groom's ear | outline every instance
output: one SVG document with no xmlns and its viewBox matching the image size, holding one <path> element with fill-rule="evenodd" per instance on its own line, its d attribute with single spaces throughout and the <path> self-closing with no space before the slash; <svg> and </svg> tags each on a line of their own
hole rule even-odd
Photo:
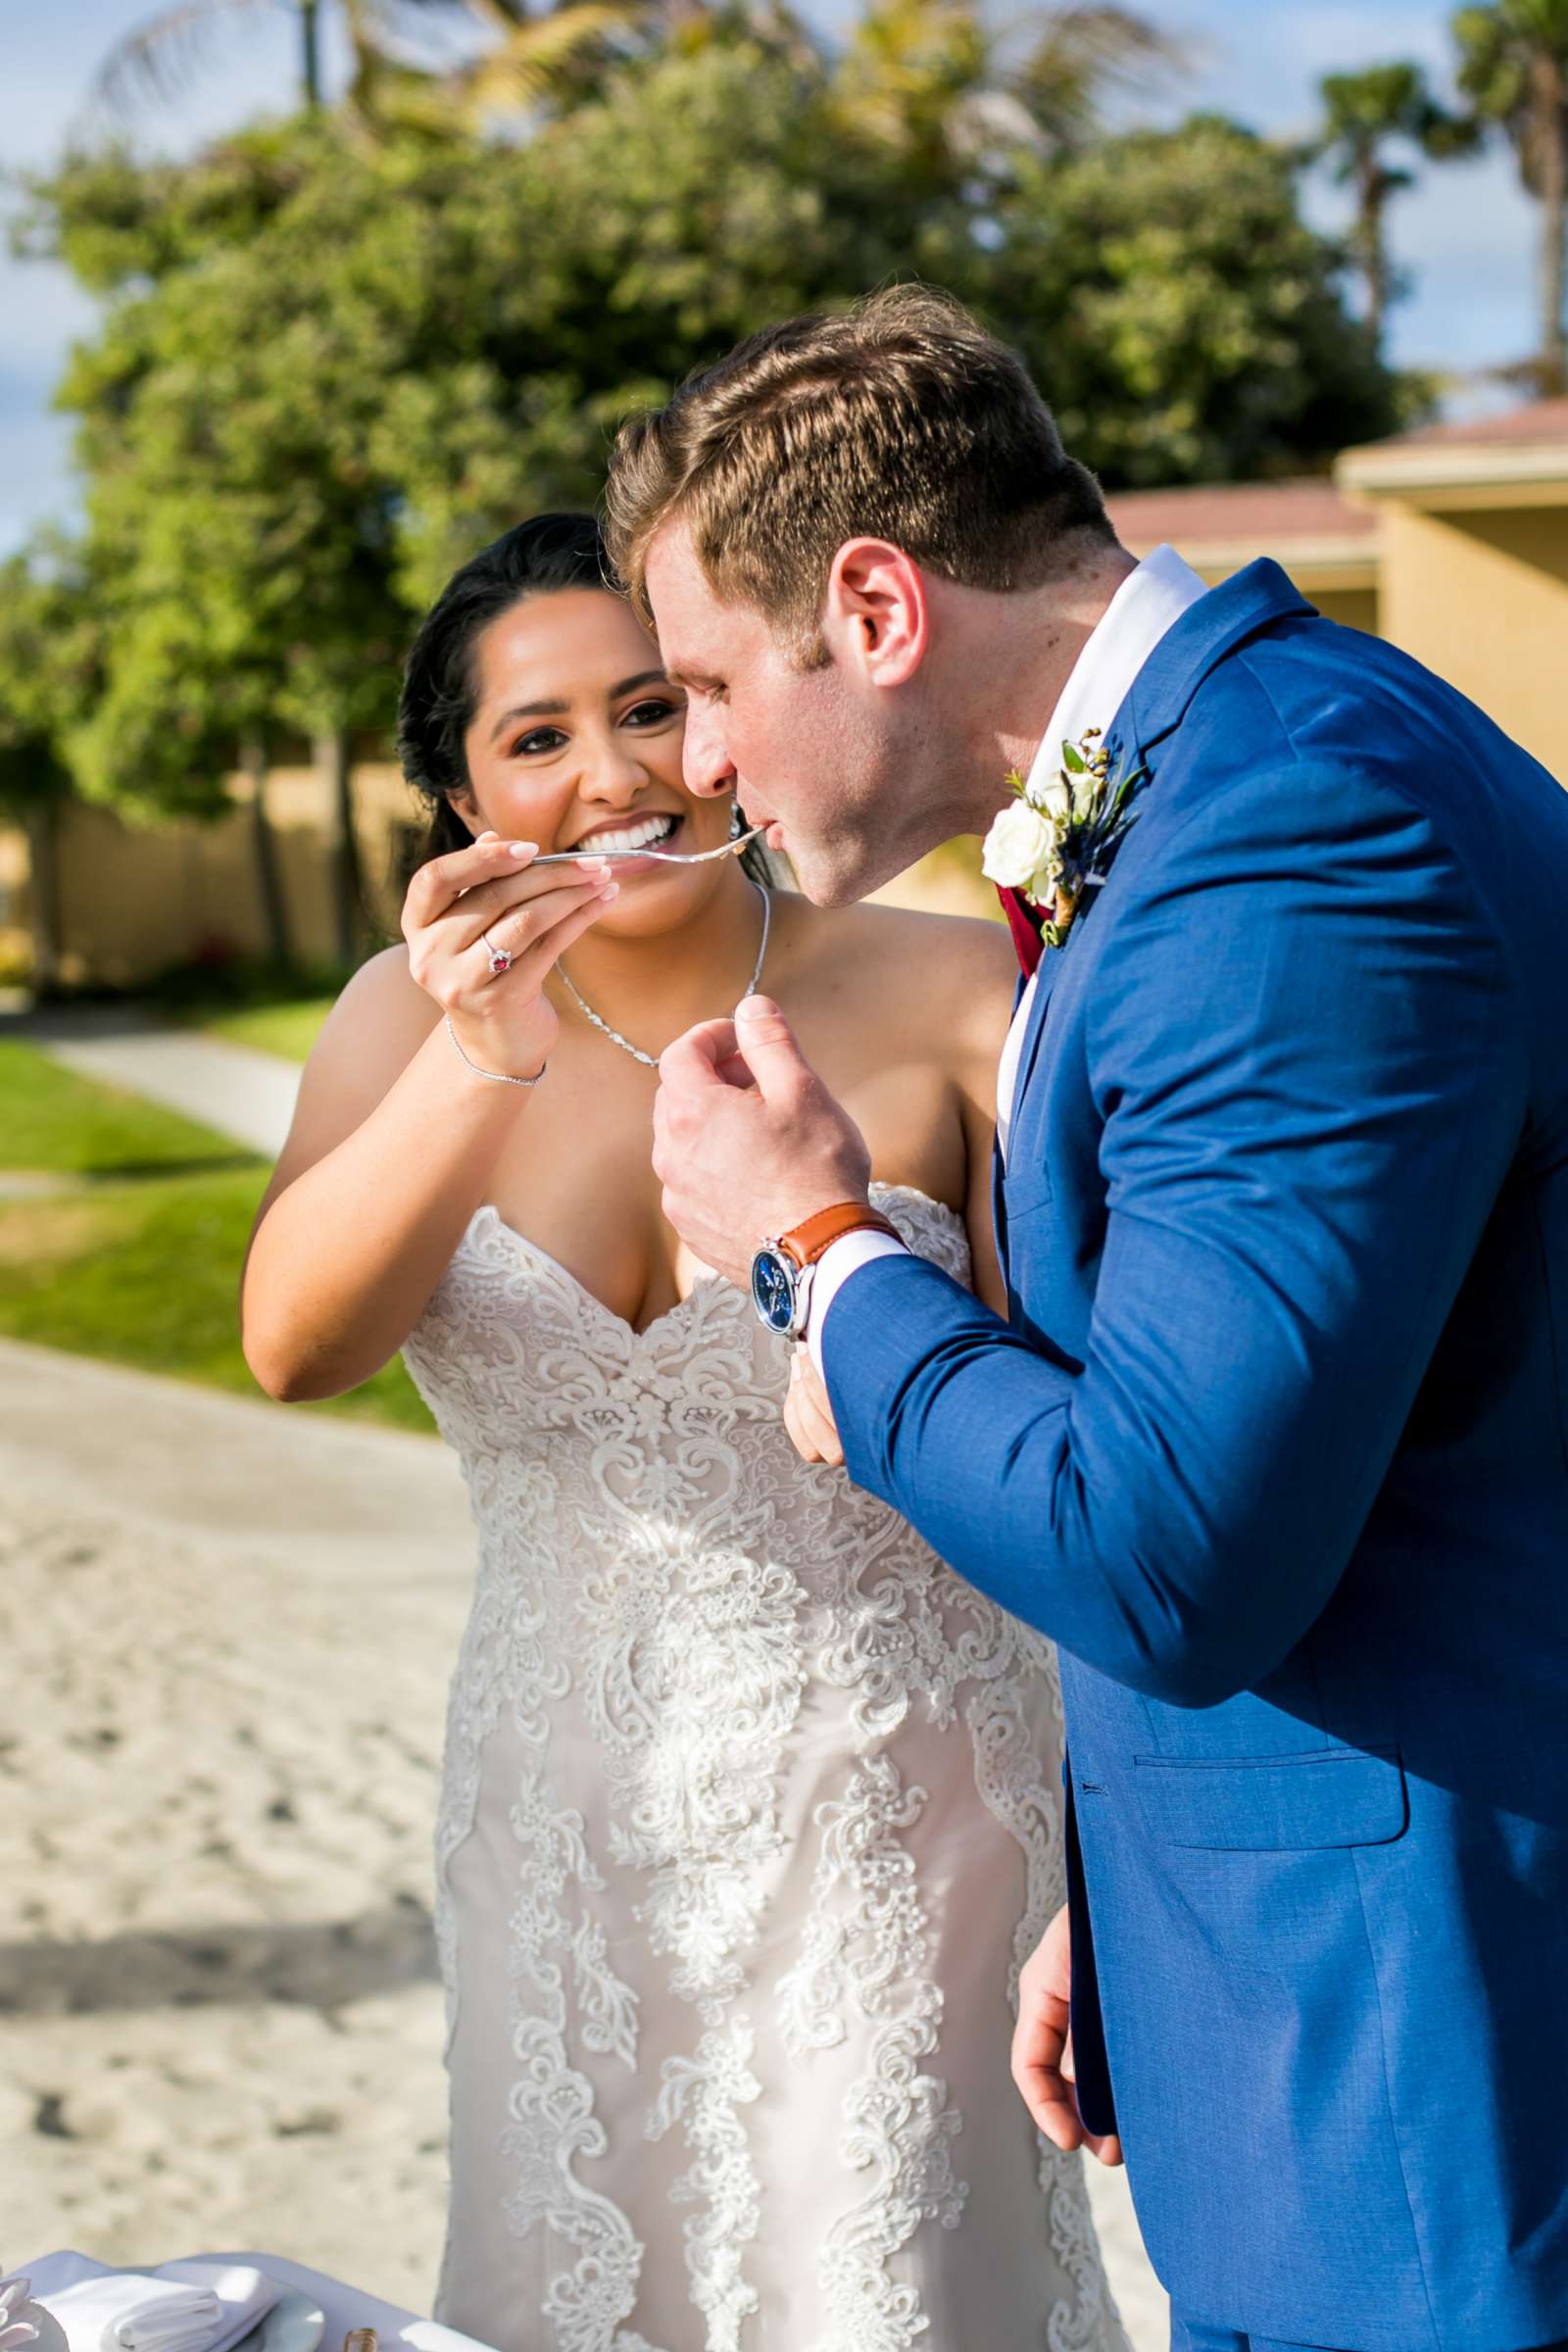
<svg viewBox="0 0 1568 2352">
<path fill-rule="evenodd" d="M 904 685 L 915 674 L 929 648 L 930 614 L 927 587 L 919 565 L 894 542 L 862 537 L 842 544 L 831 566 L 822 618 L 822 633 L 835 662 L 874 688 Z"/>
</svg>

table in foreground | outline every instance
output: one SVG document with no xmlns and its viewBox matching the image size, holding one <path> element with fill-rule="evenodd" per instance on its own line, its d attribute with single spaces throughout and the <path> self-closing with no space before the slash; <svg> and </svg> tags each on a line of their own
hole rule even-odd
<svg viewBox="0 0 1568 2352">
<path fill-rule="evenodd" d="M 394 2345 L 408 2347 L 410 2352 L 490 2352 L 474 2338 L 278 2256 L 253 2250 L 196 2253 L 184 2259 L 253 2266 L 278 2281 L 315 2297 L 326 2318 L 321 2352 L 337 2352 L 350 2328 L 373 2328 L 385 2352 Z M 80 2279 L 124 2267 L 105 2265 L 73 2250 L 60 2250 L 19 2267 L 19 2274 L 30 2278 L 33 2293 L 42 2300 Z"/>
</svg>

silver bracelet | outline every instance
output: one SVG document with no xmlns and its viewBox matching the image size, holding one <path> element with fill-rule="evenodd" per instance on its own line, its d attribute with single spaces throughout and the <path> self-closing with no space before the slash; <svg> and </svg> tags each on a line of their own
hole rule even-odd
<svg viewBox="0 0 1568 2352">
<path fill-rule="evenodd" d="M 547 1062 L 535 1076 L 526 1078 L 488 1071 L 475 1064 L 466 1053 L 456 1035 L 450 1016 L 443 1018 L 446 1031 L 461 1059 L 469 1070 L 486 1080 L 527 1088 L 537 1086 L 546 1074 Z"/>
</svg>

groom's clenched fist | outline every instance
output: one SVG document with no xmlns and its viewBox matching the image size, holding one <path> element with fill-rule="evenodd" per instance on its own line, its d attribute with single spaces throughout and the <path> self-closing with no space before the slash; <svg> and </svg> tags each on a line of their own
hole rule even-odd
<svg viewBox="0 0 1568 2352">
<path fill-rule="evenodd" d="M 711 1021 L 696 1027 L 667 1049 L 661 1060 L 661 1086 L 655 1107 L 655 1170 L 662 1184 L 664 1212 L 697 1257 L 744 1288 L 753 1256 L 762 1240 L 777 1238 L 824 1208 L 867 1199 L 870 1158 L 858 1129 L 806 1061 L 784 1015 L 770 999 L 753 996 L 739 1006 L 734 1021 Z"/>
</svg>

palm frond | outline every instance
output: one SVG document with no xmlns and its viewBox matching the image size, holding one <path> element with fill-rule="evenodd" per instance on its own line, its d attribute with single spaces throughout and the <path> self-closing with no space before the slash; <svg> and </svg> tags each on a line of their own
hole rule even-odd
<svg viewBox="0 0 1568 2352">
<path fill-rule="evenodd" d="M 122 120 L 150 100 L 165 104 L 183 92 L 209 60 L 211 48 L 226 26 L 241 19 L 255 20 L 279 14 L 279 0 L 182 0 L 125 35 L 107 56 L 94 78 L 89 103 Z"/>
<path fill-rule="evenodd" d="M 526 20 L 512 28 L 505 39 L 447 81 L 451 111 L 471 123 L 496 115 L 532 109 L 556 94 L 564 78 L 632 27 L 649 13 L 645 0 L 569 0 L 547 15 Z"/>
</svg>

